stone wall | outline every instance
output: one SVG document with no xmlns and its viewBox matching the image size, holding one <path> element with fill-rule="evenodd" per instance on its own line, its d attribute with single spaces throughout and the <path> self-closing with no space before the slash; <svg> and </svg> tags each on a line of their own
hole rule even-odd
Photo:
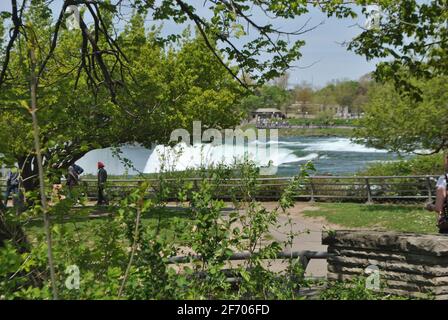
<svg viewBox="0 0 448 320">
<path fill-rule="evenodd" d="M 428 297 L 428 294 L 438 299 L 448 299 L 448 236 L 442 235 L 427 235 L 391 232 L 369 231 L 332 231 L 323 233 L 322 243 L 328 246 L 328 252 L 333 255 L 328 259 L 328 272 L 327 276 L 329 280 L 348 280 L 361 275 L 366 276 L 365 272 L 366 268 L 373 265 L 378 267 L 379 271 L 381 287 L 383 287 L 385 292 L 398 295 L 405 295 L 417 297 Z"/>
</svg>

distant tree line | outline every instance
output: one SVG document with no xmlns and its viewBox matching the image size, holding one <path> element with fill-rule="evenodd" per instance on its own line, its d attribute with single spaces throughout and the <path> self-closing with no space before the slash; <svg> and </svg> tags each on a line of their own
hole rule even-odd
<svg viewBox="0 0 448 320">
<path fill-rule="evenodd" d="M 307 82 L 303 82 L 290 88 L 288 84 L 288 75 L 286 74 L 260 87 L 242 100 L 241 105 L 242 109 L 249 115 L 253 111 L 260 108 L 277 108 L 289 114 L 296 114 L 300 115 L 311 114 L 323 116 L 334 116 L 334 112 L 324 112 L 332 107 L 334 111 L 335 107 L 347 108 L 348 112 L 354 114 L 359 114 L 363 112 L 364 107 L 369 100 L 369 91 L 372 91 L 374 87 L 378 85 L 368 74 L 362 77 L 358 80 L 349 80 L 345 79 L 333 80 L 323 87 L 315 87 L 311 84 Z"/>
</svg>

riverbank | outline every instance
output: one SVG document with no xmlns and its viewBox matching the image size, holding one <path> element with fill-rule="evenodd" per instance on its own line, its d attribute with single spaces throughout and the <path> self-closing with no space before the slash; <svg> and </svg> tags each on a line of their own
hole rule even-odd
<svg viewBox="0 0 448 320">
<path fill-rule="evenodd" d="M 352 137 L 353 133 L 353 128 L 293 128 L 289 129 L 279 129 L 279 137 L 301 136 L 312 137 L 343 137 L 348 138 Z"/>
<path fill-rule="evenodd" d="M 343 128 L 337 127 L 330 128 L 282 128 L 278 129 L 279 137 L 290 137 L 294 136 L 307 137 L 335 137 L 350 138 L 352 137 L 354 128 L 347 127 Z M 249 124 L 240 127 L 240 129 L 245 130 L 250 129 L 254 129 L 258 131 L 253 124 Z"/>
</svg>

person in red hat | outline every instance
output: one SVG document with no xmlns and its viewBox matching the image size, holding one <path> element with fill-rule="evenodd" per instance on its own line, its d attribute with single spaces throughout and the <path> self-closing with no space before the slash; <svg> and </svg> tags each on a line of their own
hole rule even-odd
<svg viewBox="0 0 448 320">
<path fill-rule="evenodd" d="M 107 205 L 108 203 L 108 199 L 107 199 L 105 190 L 107 179 L 107 172 L 104 168 L 105 166 L 103 162 L 99 162 L 97 163 L 98 171 L 98 175 L 97 173 L 98 181 L 98 196 L 97 205 L 103 205 L 103 204 Z"/>
</svg>

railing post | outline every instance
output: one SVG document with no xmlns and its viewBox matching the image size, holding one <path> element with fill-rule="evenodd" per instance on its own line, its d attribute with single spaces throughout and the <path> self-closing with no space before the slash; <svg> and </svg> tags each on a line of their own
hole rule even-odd
<svg viewBox="0 0 448 320">
<path fill-rule="evenodd" d="M 198 188 L 199 190 L 198 185 L 197 179 L 194 179 L 193 182 L 193 188 L 194 192 L 198 192 Z"/>
<path fill-rule="evenodd" d="M 310 178 L 310 182 L 311 196 L 310 202 L 313 203 L 315 202 L 315 198 L 314 195 L 315 191 L 314 190 L 313 180 L 314 179 Z"/>
<path fill-rule="evenodd" d="M 310 261 L 310 259 L 304 254 L 299 256 L 299 260 L 303 269 L 304 273 L 305 272 Z"/>
<path fill-rule="evenodd" d="M 431 182 L 430 178 L 428 175 L 426 178 L 427 187 L 428 195 L 428 201 L 431 202 L 432 200 Z"/>
<path fill-rule="evenodd" d="M 367 193 L 367 204 L 371 204 L 372 202 L 372 196 L 371 189 L 369 181 L 369 178 L 365 178 L 366 189 Z"/>
</svg>

